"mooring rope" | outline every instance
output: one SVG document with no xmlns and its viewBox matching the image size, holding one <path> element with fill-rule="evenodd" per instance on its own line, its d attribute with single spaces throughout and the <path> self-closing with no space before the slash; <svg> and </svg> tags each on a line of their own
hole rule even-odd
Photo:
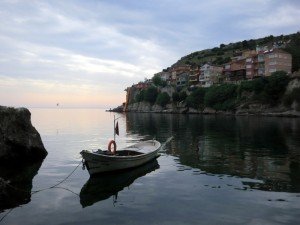
<svg viewBox="0 0 300 225">
<path fill-rule="evenodd" d="M 81 160 L 80 162 L 74 169 L 71 173 L 69 173 L 67 177 L 66 177 L 61 181 L 56 184 L 49 187 L 34 191 L 31 191 L 31 195 L 35 194 L 42 191 L 54 188 L 60 188 L 68 191 L 78 196 L 79 196 L 78 194 L 74 192 L 69 189 L 61 187 L 56 187 L 66 181 L 77 169 L 81 164 L 82 162 Z M 3 179 L 2 178 L 2 182 L 6 185 L 18 191 L 25 192 L 27 193 L 28 191 L 18 188 L 12 185 L 7 181 Z M 11 213 L 14 208 L 11 208 L 4 216 L 0 218 L 0 222 L 2 222 L 7 215 Z"/>
<path fill-rule="evenodd" d="M 165 146 L 175 137 L 172 136 L 170 137 L 162 144 L 160 149 L 159 152 L 166 152 Z"/>
<path fill-rule="evenodd" d="M 11 208 L 0 220 L 1 223 L 7 215 L 8 217 L 8 213 L 9 215 L 14 208 Z"/>
<path fill-rule="evenodd" d="M 46 190 L 51 189 L 56 187 L 67 180 L 76 170 L 81 164 L 82 162 L 81 160 L 80 162 L 68 176 L 61 181 L 54 185 L 47 188 L 39 189 L 41 190 L 32 191 L 31 194 L 33 194 Z"/>
</svg>

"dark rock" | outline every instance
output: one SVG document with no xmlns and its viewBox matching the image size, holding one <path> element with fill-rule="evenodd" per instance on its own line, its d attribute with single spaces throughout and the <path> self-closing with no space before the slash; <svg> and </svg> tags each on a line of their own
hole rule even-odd
<svg viewBox="0 0 300 225">
<path fill-rule="evenodd" d="M 25 165 L 17 167 L 15 166 L 5 166 L 1 165 L 0 168 L 0 212 L 6 209 L 15 207 L 30 202 L 32 193 L 32 181 L 34 177 L 37 173 L 42 163 L 43 162 L 39 162 L 31 165 Z"/>
<path fill-rule="evenodd" d="M 212 108 L 208 107 L 207 107 L 203 110 L 203 114 L 215 114 L 216 112 L 216 110 Z"/>
<path fill-rule="evenodd" d="M 105 111 L 114 112 L 120 112 L 118 113 L 124 112 L 124 105 L 121 105 L 117 107 L 112 109 L 107 110 Z"/>
<path fill-rule="evenodd" d="M 40 136 L 36 129 L 32 126 L 31 121 L 31 115 L 28 109 L 24 108 L 15 108 L 0 106 L 0 160 L 1 164 L 24 163 L 40 161 L 46 157 L 47 153 L 46 149 L 45 149 Z"/>
</svg>

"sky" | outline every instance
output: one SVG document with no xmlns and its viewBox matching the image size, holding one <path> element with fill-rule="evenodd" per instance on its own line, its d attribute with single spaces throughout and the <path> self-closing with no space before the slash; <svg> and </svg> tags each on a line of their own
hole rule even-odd
<svg viewBox="0 0 300 225">
<path fill-rule="evenodd" d="M 68 1 L 0 0 L 0 105 L 20 107 L 55 107 L 58 102 L 61 107 L 96 107 L 105 108 L 116 107 L 125 101 L 125 88 L 146 78 L 151 78 L 154 74 L 170 66 L 182 57 L 193 52 L 233 42 L 247 40 L 272 35 L 290 34 L 300 31 L 300 0 L 211 0 L 207 1 L 191 0 L 102 0 Z"/>
</svg>

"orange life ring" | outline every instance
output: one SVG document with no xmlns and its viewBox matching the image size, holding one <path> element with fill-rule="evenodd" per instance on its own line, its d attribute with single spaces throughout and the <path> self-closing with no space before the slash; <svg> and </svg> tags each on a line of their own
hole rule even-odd
<svg viewBox="0 0 300 225">
<path fill-rule="evenodd" d="M 113 140 L 111 140 L 108 145 L 108 150 L 113 154 L 117 153 L 116 152 L 117 146 L 116 147 L 116 142 Z M 112 146 L 113 144 L 113 149 L 111 148 Z"/>
</svg>

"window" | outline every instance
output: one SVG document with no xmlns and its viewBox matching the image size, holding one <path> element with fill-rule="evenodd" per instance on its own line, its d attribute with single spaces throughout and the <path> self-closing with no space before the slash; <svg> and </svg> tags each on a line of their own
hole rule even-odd
<svg viewBox="0 0 300 225">
<path fill-rule="evenodd" d="M 277 65 L 277 62 L 276 61 L 273 61 L 269 62 L 270 67 L 272 65 Z"/>
<path fill-rule="evenodd" d="M 252 67 L 252 65 L 246 65 L 247 70 L 248 69 L 251 69 Z"/>
</svg>

